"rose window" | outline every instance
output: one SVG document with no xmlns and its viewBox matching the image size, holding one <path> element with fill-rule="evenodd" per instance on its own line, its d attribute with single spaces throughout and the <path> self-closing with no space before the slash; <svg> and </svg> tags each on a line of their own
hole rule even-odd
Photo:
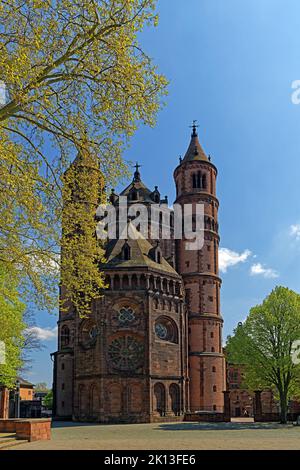
<svg viewBox="0 0 300 470">
<path fill-rule="evenodd" d="M 143 350 L 144 352 L 143 344 L 131 336 L 123 336 L 112 341 L 108 349 L 108 354 L 114 368 L 121 370 L 135 370 L 139 368 L 143 363 Z"/>
<path fill-rule="evenodd" d="M 123 325 L 129 324 L 133 322 L 135 319 L 135 313 L 133 309 L 129 307 L 124 307 L 120 309 L 118 317 L 119 322 Z"/>
<path fill-rule="evenodd" d="M 160 323 L 156 323 L 155 327 L 155 331 L 158 338 L 164 340 L 166 340 L 168 336 L 168 330 L 166 326 L 164 324 Z"/>
</svg>

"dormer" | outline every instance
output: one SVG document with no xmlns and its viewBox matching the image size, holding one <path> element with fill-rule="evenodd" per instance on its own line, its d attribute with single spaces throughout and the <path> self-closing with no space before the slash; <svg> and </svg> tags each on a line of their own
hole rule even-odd
<svg viewBox="0 0 300 470">
<path fill-rule="evenodd" d="M 155 186 L 155 188 L 153 192 L 151 193 L 151 197 L 153 201 L 157 204 L 161 203 L 160 202 L 160 192 L 158 190 L 158 186 Z"/>
</svg>

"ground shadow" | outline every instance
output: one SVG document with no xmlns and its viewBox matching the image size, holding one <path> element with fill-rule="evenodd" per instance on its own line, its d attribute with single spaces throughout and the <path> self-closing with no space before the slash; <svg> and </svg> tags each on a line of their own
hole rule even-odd
<svg viewBox="0 0 300 470">
<path fill-rule="evenodd" d="M 102 425 L 102 423 L 96 423 L 98 422 L 93 423 L 89 422 L 86 423 L 73 421 L 52 421 L 52 423 L 51 427 L 54 428 L 65 428 L 84 427 L 93 427 Z"/>
<path fill-rule="evenodd" d="M 281 429 L 292 425 L 283 425 L 279 423 L 206 423 L 184 422 L 182 423 L 170 423 L 160 424 L 156 430 L 175 431 L 196 431 L 194 430 L 203 431 L 213 431 L 236 430 L 252 430 L 277 429 Z"/>
</svg>

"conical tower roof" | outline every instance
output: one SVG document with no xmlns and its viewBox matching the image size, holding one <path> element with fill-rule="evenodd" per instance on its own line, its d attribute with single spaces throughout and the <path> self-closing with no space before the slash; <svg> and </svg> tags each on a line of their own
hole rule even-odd
<svg viewBox="0 0 300 470">
<path fill-rule="evenodd" d="M 192 127 L 193 131 L 192 132 L 190 144 L 183 160 L 183 162 L 193 161 L 198 160 L 209 161 L 209 160 L 202 147 L 199 141 L 196 122 L 194 120 L 194 123 Z"/>
</svg>

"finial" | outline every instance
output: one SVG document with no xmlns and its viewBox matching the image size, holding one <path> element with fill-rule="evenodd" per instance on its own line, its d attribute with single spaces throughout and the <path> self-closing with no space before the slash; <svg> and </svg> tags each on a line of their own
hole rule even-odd
<svg viewBox="0 0 300 470">
<path fill-rule="evenodd" d="M 197 128 L 200 126 L 198 125 L 197 124 L 197 120 L 193 120 L 193 125 L 189 127 L 192 128 L 193 132 L 192 133 L 192 137 L 197 137 L 198 133 L 197 135 Z"/>
<path fill-rule="evenodd" d="M 141 169 L 141 165 L 137 164 L 139 163 L 137 161 L 136 164 L 134 166 L 135 170 L 134 175 L 134 181 L 136 182 L 140 182 L 141 180 L 141 176 L 139 170 L 140 167 Z"/>
<path fill-rule="evenodd" d="M 180 156 L 179 158 L 179 162 L 181 165 L 182 161 L 182 156 Z"/>
<path fill-rule="evenodd" d="M 209 154 L 208 156 L 208 160 L 211 161 L 211 155 Z"/>
</svg>

